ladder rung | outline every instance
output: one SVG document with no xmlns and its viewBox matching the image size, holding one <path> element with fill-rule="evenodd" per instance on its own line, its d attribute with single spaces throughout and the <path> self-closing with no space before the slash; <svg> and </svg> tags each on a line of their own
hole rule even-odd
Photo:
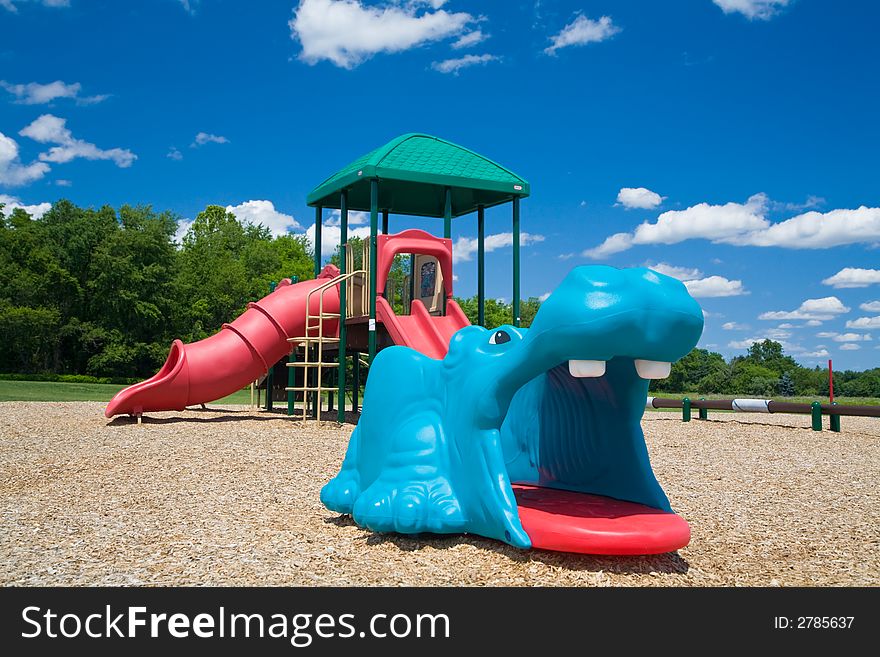
<svg viewBox="0 0 880 657">
<path fill-rule="evenodd" d="M 295 362 L 293 363 L 286 363 L 287 367 L 328 367 L 337 368 L 339 363 L 326 363 L 308 362 Z"/>
<path fill-rule="evenodd" d="M 286 387 L 284 391 L 305 392 L 322 392 L 326 391 L 335 390 L 335 388 L 321 387 L 320 389 L 316 387 Z"/>
<path fill-rule="evenodd" d="M 339 341 L 339 337 L 330 337 L 322 336 L 324 337 L 312 336 L 302 336 L 300 337 L 288 338 L 288 342 L 296 343 L 313 342 L 335 342 Z"/>
</svg>

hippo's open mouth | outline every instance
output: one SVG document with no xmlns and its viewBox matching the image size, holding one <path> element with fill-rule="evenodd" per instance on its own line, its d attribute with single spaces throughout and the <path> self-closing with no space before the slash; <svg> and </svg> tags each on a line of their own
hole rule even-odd
<svg viewBox="0 0 880 657">
<path fill-rule="evenodd" d="M 672 512 L 667 498 L 652 472 L 640 423 L 650 379 L 664 378 L 670 374 L 671 362 L 615 356 L 608 361 L 572 359 L 533 378 L 516 392 L 502 426 L 502 440 L 508 476 L 513 485 L 521 521 L 534 546 L 566 551 L 624 554 L 663 553 L 687 545 L 690 533 L 687 523 Z"/>
<path fill-rule="evenodd" d="M 585 269 L 571 273 L 553 296 L 546 301 L 528 330 L 501 327 L 511 335 L 508 353 L 513 366 L 502 373 L 498 391 L 500 399 L 510 400 L 499 426 L 506 474 L 514 489 L 519 517 L 533 546 L 596 553 L 654 553 L 674 550 L 688 543 L 689 527 L 671 509 L 668 499 L 653 473 L 641 425 L 649 381 L 669 377 L 672 362 L 683 356 L 697 340 L 702 329 L 702 312 L 680 283 L 647 270 L 601 271 Z"/>
</svg>

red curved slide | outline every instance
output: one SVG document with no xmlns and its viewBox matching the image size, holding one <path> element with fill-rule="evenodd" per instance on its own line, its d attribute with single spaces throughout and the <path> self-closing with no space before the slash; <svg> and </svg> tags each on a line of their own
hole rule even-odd
<svg viewBox="0 0 880 657">
<path fill-rule="evenodd" d="M 216 400 L 236 391 L 265 374 L 269 368 L 289 352 L 288 337 L 305 336 L 306 300 L 309 292 L 339 274 L 334 265 L 327 265 L 317 279 L 294 284 L 284 281 L 270 294 L 257 302 L 248 304 L 248 309 L 230 324 L 224 324 L 220 332 L 204 340 L 189 344 L 175 340 L 165 363 L 157 374 L 151 378 L 121 390 L 110 402 L 105 410 L 106 417 L 122 414 L 138 415 L 148 411 L 182 410 L 187 406 Z M 339 313 L 338 285 L 324 291 L 324 313 Z M 338 320 L 325 320 L 324 335 L 337 335 Z M 311 300 L 310 314 L 318 315 L 320 293 L 314 293 Z"/>
</svg>

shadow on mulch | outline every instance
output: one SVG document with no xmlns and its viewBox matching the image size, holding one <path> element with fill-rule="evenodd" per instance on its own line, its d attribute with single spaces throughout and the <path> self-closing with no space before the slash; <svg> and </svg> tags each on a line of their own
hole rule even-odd
<svg viewBox="0 0 880 657">
<path fill-rule="evenodd" d="M 443 550 L 466 544 L 500 554 L 517 563 L 537 562 L 547 565 L 572 571 L 579 571 L 640 574 L 660 573 L 669 574 L 687 574 L 690 564 L 677 552 L 643 556 L 574 554 L 539 550 L 522 550 L 501 542 L 473 535 L 439 535 L 421 534 L 409 535 L 377 533 L 362 529 L 363 541 L 367 546 L 391 544 L 404 552 L 414 552 L 427 547 Z M 357 527 L 349 514 L 324 518 L 324 523 L 340 527 Z"/>
<path fill-rule="evenodd" d="M 301 412 L 291 416 L 287 415 L 286 409 L 267 411 L 263 410 L 215 408 L 187 408 L 182 415 L 173 417 L 156 417 L 145 415 L 141 416 L 142 423 L 159 425 L 185 423 L 220 423 L 231 422 L 285 420 L 295 423 L 303 423 Z M 113 427 L 133 425 L 137 424 L 137 418 L 132 416 L 120 415 L 108 421 L 106 426 Z M 336 410 L 329 412 L 322 412 L 320 423 L 338 424 Z M 359 421 L 360 413 L 345 411 L 345 424 L 354 425 Z M 202 413 L 223 413 L 223 415 L 214 417 L 196 417 Z M 311 418 L 305 422 L 314 422 Z"/>
</svg>

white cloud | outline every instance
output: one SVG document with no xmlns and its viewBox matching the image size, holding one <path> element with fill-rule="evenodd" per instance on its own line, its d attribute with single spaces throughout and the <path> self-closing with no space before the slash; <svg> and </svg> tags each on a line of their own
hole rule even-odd
<svg viewBox="0 0 880 657">
<path fill-rule="evenodd" d="M 543 302 L 547 300 L 551 294 L 552 293 L 548 291 L 538 296 L 538 301 Z"/>
<path fill-rule="evenodd" d="M 167 158 L 177 161 L 183 160 L 183 156 L 180 150 L 172 146 L 169 150 L 166 155 Z"/>
<path fill-rule="evenodd" d="M 781 329 L 791 329 L 798 328 L 798 326 L 790 323 L 782 323 L 776 328 Z"/>
<path fill-rule="evenodd" d="M 750 326 L 734 322 L 727 322 L 722 325 L 722 329 L 727 330 L 748 330 Z"/>
<path fill-rule="evenodd" d="M 193 221 L 186 219 L 182 219 L 177 222 L 177 229 L 174 236 L 174 241 L 179 244 L 182 244 L 184 237 L 189 230 L 192 225 Z"/>
<path fill-rule="evenodd" d="M 781 9 L 787 6 L 790 0 L 713 0 L 714 4 L 721 8 L 725 14 L 740 13 L 750 20 L 760 19 L 761 20 L 767 20 L 771 18 Z"/>
<path fill-rule="evenodd" d="M 696 279 L 701 277 L 702 273 L 699 269 L 693 268 L 681 267 L 662 262 L 654 264 L 646 263 L 645 266 L 657 272 L 683 281 Z"/>
<path fill-rule="evenodd" d="M 621 232 L 608 237 L 603 243 L 596 247 L 584 250 L 580 255 L 593 259 L 600 259 L 629 249 L 633 244 L 633 238 L 629 233 Z"/>
<path fill-rule="evenodd" d="M 658 207 L 662 202 L 664 198 L 655 192 L 643 187 L 637 188 L 621 188 L 617 196 L 617 202 L 627 209 L 652 209 Z"/>
<path fill-rule="evenodd" d="M 832 320 L 835 316 L 849 312 L 850 308 L 845 306 L 837 297 L 831 296 L 817 299 L 807 299 L 794 311 L 771 311 L 762 313 L 758 318 L 762 320 Z"/>
<path fill-rule="evenodd" d="M 16 97 L 14 102 L 27 105 L 40 104 L 47 104 L 57 99 L 64 98 L 74 99 L 78 105 L 86 105 L 98 103 L 107 99 L 110 95 L 80 96 L 81 84 L 77 83 L 68 84 L 59 80 L 45 84 L 33 83 L 21 84 L 12 84 L 0 79 L 0 86 Z"/>
<path fill-rule="evenodd" d="M 876 316 L 872 317 L 861 317 L 854 320 L 850 320 L 846 322 L 846 328 L 859 330 L 874 329 L 880 329 L 880 316 Z"/>
<path fill-rule="evenodd" d="M 474 55 L 470 54 L 459 58 L 453 58 L 440 61 L 436 61 L 431 64 L 431 68 L 439 72 L 446 74 L 451 73 L 455 75 L 463 68 L 478 65 L 484 65 L 494 61 L 499 61 L 500 57 L 490 54 Z"/>
<path fill-rule="evenodd" d="M 465 34 L 464 34 L 451 44 L 452 49 L 461 49 L 471 47 L 480 43 L 488 39 L 490 35 L 484 33 L 478 29 Z"/>
<path fill-rule="evenodd" d="M 615 25 L 609 16 L 603 16 L 598 20 L 592 20 L 583 15 L 579 14 L 557 34 L 550 37 L 551 45 L 544 49 L 544 54 L 555 55 L 557 50 L 565 47 L 586 45 L 590 43 L 603 41 L 610 38 L 622 30 Z"/>
<path fill-rule="evenodd" d="M 31 2 L 47 7 L 61 8 L 70 6 L 70 0 L 0 0 L 0 7 L 1 7 L 13 13 L 17 13 L 18 9 L 16 5 L 20 3 Z"/>
<path fill-rule="evenodd" d="M 199 1 L 200 0 L 179 0 L 180 3 L 185 11 L 191 14 L 195 14 L 195 8 Z"/>
<path fill-rule="evenodd" d="M 811 319 L 806 322 L 805 325 L 809 327 L 814 327 L 822 325 L 822 320 L 815 319 Z"/>
<path fill-rule="evenodd" d="M 32 205 L 28 205 L 22 204 L 18 198 L 0 193 L 0 205 L 4 206 L 0 213 L 4 214 L 8 217 L 15 209 L 20 208 L 27 212 L 33 219 L 40 219 L 47 211 L 51 209 L 51 203 L 45 202 Z"/>
<path fill-rule="evenodd" d="M 773 224 L 765 229 L 758 230 L 742 235 L 733 236 L 729 241 L 734 244 L 766 247 L 772 246 L 796 249 L 820 249 L 856 243 L 872 243 L 880 241 L 880 208 L 871 208 L 862 206 L 856 209 L 837 209 L 826 212 L 810 211 L 781 222 Z"/>
<path fill-rule="evenodd" d="M 765 336 L 760 337 L 756 337 L 740 340 L 730 341 L 727 346 L 731 348 L 738 349 L 747 349 L 751 347 L 753 343 L 758 343 L 763 342 L 765 339 L 769 339 Z"/>
<path fill-rule="evenodd" d="M 477 252 L 478 242 L 476 238 L 462 237 L 457 238 L 453 246 L 453 258 L 454 262 L 470 261 Z M 512 246 L 513 240 L 513 236 L 510 232 L 487 235 L 485 238 L 485 251 L 490 252 L 502 248 Z M 531 244 L 544 241 L 544 235 L 522 232 L 520 242 L 522 246 L 527 246 Z"/>
<path fill-rule="evenodd" d="M 861 347 L 857 344 L 851 343 L 847 343 L 840 346 L 840 350 L 846 351 L 850 351 L 859 350 L 860 348 Z"/>
<path fill-rule="evenodd" d="M 599 258 L 626 250 L 635 245 L 672 244 L 692 239 L 705 239 L 715 243 L 723 243 L 741 246 L 776 247 L 794 249 L 820 249 L 849 244 L 862 243 L 872 244 L 880 242 L 880 208 L 837 209 L 826 212 L 807 212 L 777 223 L 772 223 L 766 218 L 770 202 L 764 193 L 752 195 L 745 204 L 731 202 L 721 205 L 701 203 L 682 210 L 667 211 L 659 215 L 655 223 L 644 222 L 631 233 L 617 233 L 598 246 L 583 252 L 586 257 Z"/>
<path fill-rule="evenodd" d="M 71 187 L 73 183 L 69 180 L 65 179 L 56 179 L 55 181 L 55 185 L 63 187 Z"/>
<path fill-rule="evenodd" d="M 261 225 L 269 229 L 273 236 L 283 236 L 295 230 L 301 230 L 302 226 L 297 222 L 293 216 L 277 211 L 272 202 L 267 200 L 250 200 L 236 206 L 227 206 L 226 210 L 232 213 L 241 221 L 245 221 L 257 225 Z"/>
<path fill-rule="evenodd" d="M 230 142 L 226 137 L 203 132 L 199 132 L 195 137 L 191 147 L 194 148 L 202 146 L 209 143 L 225 144 Z"/>
<path fill-rule="evenodd" d="M 683 281 L 691 296 L 698 298 L 705 298 L 739 296 L 748 294 L 740 280 L 730 280 L 721 276 L 714 275 L 702 279 L 688 280 Z"/>
<path fill-rule="evenodd" d="M 827 349 L 823 348 L 817 348 L 817 351 L 803 353 L 798 356 L 804 358 L 826 358 L 830 356 L 830 354 Z"/>
<path fill-rule="evenodd" d="M 782 202 L 774 202 L 773 205 L 774 209 L 790 211 L 801 211 L 810 209 L 814 209 L 823 205 L 826 203 L 826 199 L 822 197 L 814 195 L 808 195 L 805 201 L 800 203 L 790 202 L 780 203 Z"/>
<path fill-rule="evenodd" d="M 362 211 L 348 211 L 348 226 L 354 226 L 367 225 L 370 221 L 370 213 Z M 337 208 L 336 210 L 332 210 L 329 216 L 325 221 L 326 225 L 335 226 L 341 226 L 341 212 Z"/>
<path fill-rule="evenodd" d="M 850 333 L 825 332 L 817 333 L 817 337 L 824 338 L 830 338 L 836 342 L 850 342 L 873 341 L 871 334 L 861 334 L 849 332 Z"/>
<path fill-rule="evenodd" d="M 23 136 L 28 137 L 40 143 L 57 144 L 50 148 L 48 152 L 38 154 L 42 162 L 66 163 L 78 158 L 93 160 L 111 160 L 119 167 L 124 168 L 130 167 L 137 157 L 133 152 L 127 149 L 115 148 L 104 150 L 91 143 L 73 137 L 71 132 L 66 126 L 66 119 L 49 114 L 43 114 L 18 133 Z"/>
<path fill-rule="evenodd" d="M 337 225 L 329 225 L 325 223 L 322 227 L 321 243 L 322 247 L 322 258 L 328 258 L 335 254 L 339 246 L 341 238 L 341 228 Z M 362 239 L 370 237 L 370 226 L 363 226 L 348 229 L 348 238 L 358 237 Z M 315 227 L 313 222 L 306 228 L 305 235 L 310 245 L 314 248 L 314 235 Z"/>
<path fill-rule="evenodd" d="M 832 286 L 835 288 L 857 288 L 866 287 L 873 284 L 880 284 L 880 269 L 868 269 L 847 267 L 842 269 L 832 276 L 823 280 L 823 284 Z"/>
<path fill-rule="evenodd" d="M 745 232 L 767 228 L 769 224 L 765 217 L 768 199 L 765 194 L 755 194 L 744 204 L 730 202 L 723 205 L 711 205 L 707 203 L 701 203 L 683 210 L 666 211 L 660 214 L 655 223 L 645 222 L 638 226 L 633 233 L 618 233 L 608 238 L 598 247 L 584 251 L 583 255 L 595 259 L 626 250 L 634 245 L 655 244 L 674 244 L 690 239 L 702 238 L 717 242 L 726 241 Z"/>
<path fill-rule="evenodd" d="M 25 165 L 20 161 L 18 145 L 16 141 L 0 132 L 0 184 L 11 186 L 17 186 L 26 184 L 42 178 L 51 168 L 43 162 L 35 162 Z"/>
<path fill-rule="evenodd" d="M 693 268 L 680 267 L 661 262 L 656 264 L 648 264 L 647 266 L 657 272 L 677 279 L 683 282 L 692 296 L 696 298 L 724 297 L 737 296 L 748 294 L 740 280 L 730 280 L 724 277 L 715 275 L 702 278 L 703 274 L 699 269 Z"/>
<path fill-rule="evenodd" d="M 449 37 L 461 35 L 467 25 L 475 20 L 471 14 L 462 12 L 452 13 L 439 9 L 445 2 L 411 2 L 401 5 L 368 6 L 357 0 L 302 0 L 289 23 L 292 38 L 299 41 L 302 47 L 300 59 L 311 65 L 325 59 L 342 68 L 351 69 L 377 54 L 400 52 Z M 426 3 L 431 9 L 421 10 Z"/>
<path fill-rule="evenodd" d="M 880 312 L 880 300 L 876 300 L 860 304 L 859 308 L 864 311 L 869 312 Z"/>
</svg>

